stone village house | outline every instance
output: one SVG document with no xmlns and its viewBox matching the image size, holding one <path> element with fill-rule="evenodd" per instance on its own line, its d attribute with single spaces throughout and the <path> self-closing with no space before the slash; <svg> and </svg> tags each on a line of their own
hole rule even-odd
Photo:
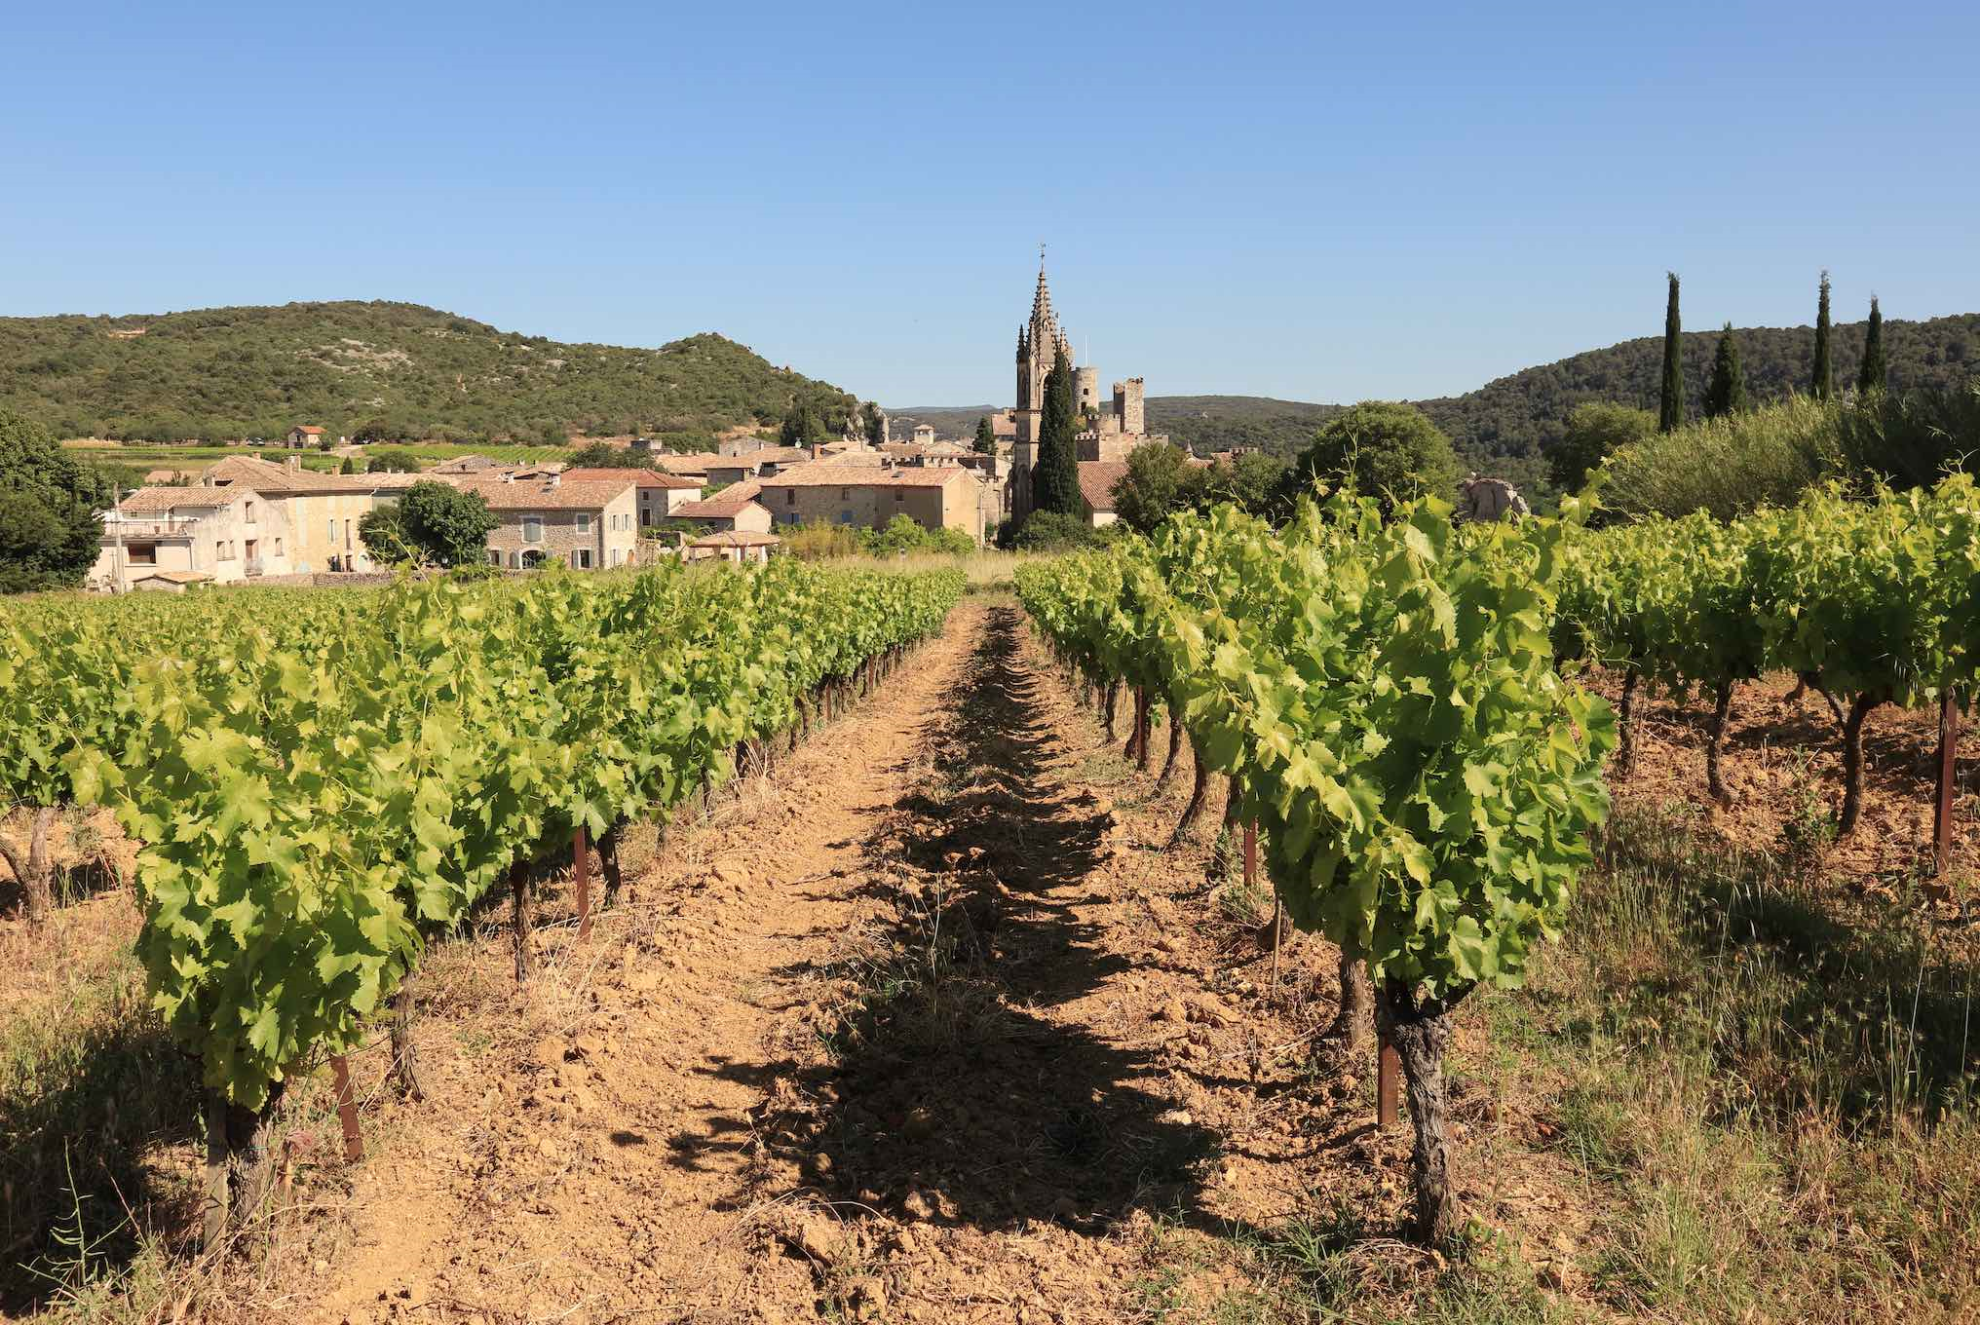
<svg viewBox="0 0 1980 1325">
<path fill-rule="evenodd" d="M 527 569 L 555 559 L 575 569 L 607 569 L 636 562 L 639 544 L 637 484 L 626 471 L 627 476 L 596 480 L 572 480 L 560 474 L 528 479 L 505 478 L 460 482 L 459 487 L 482 496 L 500 523 L 488 536 L 488 561 L 508 569 Z"/>
<path fill-rule="evenodd" d="M 984 539 L 987 518 L 994 518 L 997 500 L 974 471 L 958 466 L 899 466 L 827 460 L 796 467 L 760 481 L 759 501 L 778 524 L 840 524 L 882 529 L 897 515 L 906 515 L 926 529 L 959 529 L 980 546 Z"/>
<path fill-rule="evenodd" d="M 224 583 L 375 569 L 357 534 L 358 521 L 381 501 L 390 501 L 421 476 L 405 474 L 329 475 L 307 471 L 293 458 L 285 465 L 249 457 L 229 457 L 208 468 L 195 484 L 139 488 L 104 516 L 97 561 L 87 579 L 91 587 L 111 592 L 155 586 L 141 583 L 166 572 Z"/>
<path fill-rule="evenodd" d="M 773 523 L 772 513 L 760 501 L 760 485 L 753 481 L 729 486 L 707 499 L 684 504 L 675 509 L 673 519 L 692 522 L 714 532 L 722 531 L 767 534 Z"/>
<path fill-rule="evenodd" d="M 683 506 L 699 501 L 705 485 L 698 480 L 649 469 L 578 468 L 564 471 L 562 477 L 567 482 L 609 481 L 622 477 L 631 479 L 637 487 L 637 526 L 644 528 L 668 522 Z"/>
</svg>

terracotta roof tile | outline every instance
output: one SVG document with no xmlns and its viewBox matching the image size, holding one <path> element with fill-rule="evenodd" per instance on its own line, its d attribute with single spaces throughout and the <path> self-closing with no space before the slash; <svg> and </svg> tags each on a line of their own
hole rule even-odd
<svg viewBox="0 0 1980 1325">
<path fill-rule="evenodd" d="M 509 481 L 481 479 L 458 483 L 460 489 L 482 495 L 492 511 L 520 511 L 558 509 L 581 510 L 600 510 L 635 486 L 630 478 L 585 482 L 560 478 L 555 482 L 534 479 Z"/>
<path fill-rule="evenodd" d="M 760 481 L 763 488 L 839 486 L 850 487 L 941 487 L 958 480 L 979 481 L 971 470 L 958 466 L 926 467 L 890 467 L 841 461 L 819 461 L 794 468 Z"/>
<path fill-rule="evenodd" d="M 1096 513 L 1114 512 L 1113 486 L 1128 472 L 1128 463 L 1123 461 L 1078 462 L 1078 480 L 1082 496 L 1088 506 Z"/>
<path fill-rule="evenodd" d="M 623 476 L 632 479 L 639 487 L 685 490 L 700 489 L 704 484 L 689 479 L 651 469 L 626 469 L 599 467 L 569 469 L 562 474 L 565 481 L 590 481 L 607 480 Z"/>
<path fill-rule="evenodd" d="M 174 509 L 209 510 L 223 508 L 248 494 L 242 491 L 196 486 L 162 486 L 141 488 L 128 494 L 117 508 L 127 515 L 154 516 L 164 514 Z"/>
<path fill-rule="evenodd" d="M 724 459 L 711 453 L 691 454 L 655 454 L 649 459 L 652 467 L 668 473 L 691 475 L 705 475 L 710 463 Z"/>
<path fill-rule="evenodd" d="M 758 483 L 751 481 L 731 485 L 713 496 L 697 502 L 686 503 L 673 512 L 674 516 L 691 519 L 712 518 L 731 518 L 756 501 L 762 489 Z"/>
</svg>

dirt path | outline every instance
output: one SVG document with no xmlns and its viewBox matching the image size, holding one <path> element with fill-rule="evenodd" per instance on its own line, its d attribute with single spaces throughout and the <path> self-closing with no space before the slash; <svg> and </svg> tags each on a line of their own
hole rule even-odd
<svg viewBox="0 0 1980 1325">
<path fill-rule="evenodd" d="M 683 840 L 634 891 L 633 913 L 607 925 L 590 966 L 576 952 L 555 952 L 539 987 L 518 998 L 519 1034 L 463 1062 L 459 1044 L 422 1044 L 435 1098 L 461 1104 L 396 1144 L 356 1190 L 357 1243 L 334 1273 L 321 1318 L 357 1320 L 424 1305 L 424 1318 L 555 1319 L 718 1319 L 743 1316 L 752 1300 L 809 1301 L 812 1278 L 802 1262 L 749 1256 L 758 1272 L 741 1279 L 709 1274 L 711 1259 L 732 1261 L 750 1238 L 763 1159 L 755 1110 L 776 1088 L 776 1066 L 814 1038 L 816 976 L 871 907 L 847 883 L 878 820 L 906 789 L 906 755 L 948 700 L 982 615 L 965 607 L 942 639 L 923 649 L 882 692 L 808 743 L 759 791 Z"/>
<path fill-rule="evenodd" d="M 1157 1252 L 1166 1235 L 1229 1240 L 1311 1204 L 1322 1173 L 1345 1174 L 1370 1208 L 1397 1199 L 1398 1148 L 1369 1139 L 1355 1082 L 1297 1091 L 1305 1037 L 1332 1015 L 1329 962 L 1316 944 L 1288 954 L 1275 1001 L 1251 915 L 1206 895 L 1203 851 L 1156 853 L 1187 789 L 1187 763 L 1161 796 L 1124 766 L 1042 662 L 1014 605 L 974 600 L 884 688 L 705 826 L 681 836 L 585 948 L 546 933 L 546 972 L 524 992 L 507 989 L 500 943 L 460 944 L 422 973 L 420 1040 L 431 1099 L 390 1106 L 376 1155 L 355 1177 L 343 1246 L 316 1239 L 314 1285 L 262 1305 L 324 1322 L 777 1321 L 835 1318 L 929 1321 L 1114 1321 L 1146 1314 L 1183 1291 L 1211 1310 L 1222 1292 L 1249 1293 L 1222 1255 L 1191 1254 L 1186 1274 Z"/>
</svg>

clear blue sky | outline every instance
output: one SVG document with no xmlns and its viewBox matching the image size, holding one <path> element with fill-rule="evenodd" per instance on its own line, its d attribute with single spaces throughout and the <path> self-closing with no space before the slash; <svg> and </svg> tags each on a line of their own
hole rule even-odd
<svg viewBox="0 0 1980 1325">
<path fill-rule="evenodd" d="M 533 5 L 10 5 L 0 56 L 0 313 L 129 312 L 337 297 L 408 299 L 556 339 L 648 345 L 709 329 L 887 405 L 1009 402 L 1012 350 L 1044 239 L 1057 303 L 1079 348 L 1109 376 L 1145 374 L 1152 394 L 1229 392 L 1329 401 L 1455 393 L 1535 362 L 1661 330 L 1664 270 L 1681 272 L 1688 327 L 1809 322 L 1819 268 L 1833 270 L 1839 319 L 1861 317 L 1873 290 L 1893 318 L 1980 311 L 1980 6 L 1966 0 L 1880 5 L 1601 4 L 1575 4 Z"/>
</svg>

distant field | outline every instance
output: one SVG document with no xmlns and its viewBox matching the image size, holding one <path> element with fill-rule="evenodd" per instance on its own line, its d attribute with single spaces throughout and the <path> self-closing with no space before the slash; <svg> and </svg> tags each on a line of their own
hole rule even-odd
<svg viewBox="0 0 1980 1325">
<path fill-rule="evenodd" d="M 567 459 L 572 453 L 571 448 L 555 446 L 495 445 L 480 446 L 439 443 L 419 443 L 387 448 L 406 451 L 424 460 L 438 462 L 467 455 L 481 455 L 506 463 L 536 463 L 553 460 Z"/>
<path fill-rule="evenodd" d="M 109 445 L 95 441 L 65 442 L 64 446 L 81 453 L 93 462 L 122 464 L 145 469 L 182 465 L 199 467 L 230 456 L 251 456 L 281 463 L 287 456 L 300 455 L 306 468 L 329 472 L 341 467 L 342 458 L 318 452 L 297 452 L 279 447 L 260 447 Z M 504 463 L 536 463 L 569 458 L 571 450 L 565 447 L 509 445 L 474 446 L 442 443 L 423 443 L 381 448 L 409 452 L 428 464 L 476 453 Z"/>
</svg>

